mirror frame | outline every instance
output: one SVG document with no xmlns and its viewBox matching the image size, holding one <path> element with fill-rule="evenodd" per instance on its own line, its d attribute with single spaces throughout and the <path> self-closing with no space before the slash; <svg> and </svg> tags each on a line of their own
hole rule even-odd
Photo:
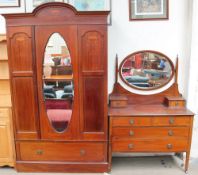
<svg viewBox="0 0 198 175">
<path fill-rule="evenodd" d="M 175 69 L 174 65 L 172 61 L 169 57 L 162 53 L 157 51 L 151 50 L 140 50 L 142 51 L 137 51 L 125 57 L 121 63 L 120 64 L 119 68 L 118 72 L 119 70 L 119 75 L 121 79 L 125 84 L 131 88 L 144 91 L 149 91 L 159 89 L 163 87 L 169 83 L 173 78 L 175 74 Z M 164 57 L 169 61 L 172 71 L 172 73 L 168 81 L 165 83 L 159 86 L 152 88 L 154 87 L 150 88 L 143 88 L 132 85 L 125 80 L 122 75 L 122 67 L 125 61 L 130 57 L 139 53 L 143 53 L 145 52 L 149 52 L 160 55 Z"/>
</svg>

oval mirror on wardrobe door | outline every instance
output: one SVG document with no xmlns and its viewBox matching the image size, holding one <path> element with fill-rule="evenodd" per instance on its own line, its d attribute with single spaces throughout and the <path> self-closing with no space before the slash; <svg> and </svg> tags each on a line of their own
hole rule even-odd
<svg viewBox="0 0 198 175">
<path fill-rule="evenodd" d="M 59 33 L 53 33 L 49 39 L 45 50 L 43 66 L 43 94 L 45 101 L 45 105 L 48 118 L 53 128 L 58 132 L 63 132 L 67 129 L 71 119 L 72 113 L 72 107 L 74 95 L 73 74 L 70 54 L 66 42 L 63 38 Z"/>
</svg>

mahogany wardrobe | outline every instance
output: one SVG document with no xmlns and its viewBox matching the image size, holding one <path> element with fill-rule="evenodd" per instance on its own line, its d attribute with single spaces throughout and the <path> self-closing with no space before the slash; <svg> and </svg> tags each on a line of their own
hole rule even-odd
<svg viewBox="0 0 198 175">
<path fill-rule="evenodd" d="M 41 5 L 35 9 L 32 13 L 10 14 L 4 15 L 7 27 L 7 37 L 12 95 L 13 111 L 13 117 L 16 152 L 16 169 L 21 172 L 104 172 L 108 171 L 107 149 L 108 144 L 107 129 L 108 120 L 107 119 L 107 32 L 107 23 L 108 11 L 86 12 L 77 12 L 75 8 L 65 3 L 54 2 Z M 59 49 L 54 49 L 58 45 Z"/>
</svg>

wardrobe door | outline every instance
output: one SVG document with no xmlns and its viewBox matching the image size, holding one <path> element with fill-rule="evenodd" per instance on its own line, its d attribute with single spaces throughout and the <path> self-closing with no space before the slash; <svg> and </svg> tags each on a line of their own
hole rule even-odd
<svg viewBox="0 0 198 175">
<path fill-rule="evenodd" d="M 13 113 L 14 113 L 13 117 L 15 130 L 16 130 L 15 135 L 16 139 L 35 139 L 39 138 L 38 127 L 39 129 L 38 118 L 38 114 L 36 86 L 36 78 L 34 70 L 35 70 L 34 48 L 33 37 L 34 39 L 32 27 L 27 26 L 25 27 L 8 27 L 8 42 L 10 71 L 12 90 Z"/>
<path fill-rule="evenodd" d="M 37 70 L 38 91 L 40 115 L 41 131 L 41 139 L 66 140 L 71 140 L 75 139 L 78 131 L 78 110 L 79 106 L 78 101 L 78 89 L 77 47 L 77 29 L 76 25 L 63 25 L 59 26 L 40 26 L 35 28 L 36 48 Z"/>
<path fill-rule="evenodd" d="M 81 108 L 80 117 L 80 121 L 81 137 L 86 140 L 106 140 L 107 124 L 107 39 L 106 41 L 107 35 L 106 26 L 100 25 L 82 25 L 78 27 L 79 54 L 80 66 L 80 104 Z"/>
</svg>

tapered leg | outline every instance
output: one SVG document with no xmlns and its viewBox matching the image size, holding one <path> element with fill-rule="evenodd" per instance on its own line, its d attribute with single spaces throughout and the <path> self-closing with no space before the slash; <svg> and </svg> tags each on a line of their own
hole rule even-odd
<svg viewBox="0 0 198 175">
<path fill-rule="evenodd" d="M 109 158 L 109 172 L 111 172 L 112 162 L 112 158 L 111 145 L 111 141 L 109 141 L 109 145 L 108 148 L 109 146 L 108 152 L 109 150 L 109 154 L 107 155 L 109 155 L 108 160 Z"/>
<path fill-rule="evenodd" d="M 190 156 L 190 152 L 186 152 L 186 156 L 185 165 L 185 173 L 189 172 L 188 171 L 189 163 Z"/>
</svg>

